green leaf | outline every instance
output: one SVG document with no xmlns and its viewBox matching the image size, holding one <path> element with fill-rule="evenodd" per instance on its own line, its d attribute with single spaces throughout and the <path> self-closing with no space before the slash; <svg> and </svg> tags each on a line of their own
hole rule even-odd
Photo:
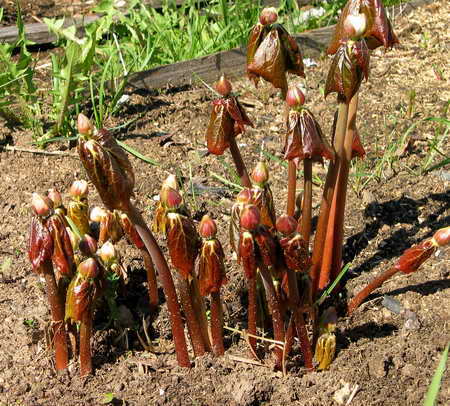
<svg viewBox="0 0 450 406">
<path fill-rule="evenodd" d="M 110 392 L 108 393 L 103 394 L 103 397 L 100 402 L 102 404 L 108 404 L 114 401 L 115 398 L 114 393 Z"/>
<path fill-rule="evenodd" d="M 432 379 L 431 383 L 428 389 L 423 405 L 426 406 L 431 406 L 435 405 L 439 392 L 442 378 L 445 371 L 450 345 L 450 343 L 448 343 L 441 357 L 440 361 Z"/>
</svg>

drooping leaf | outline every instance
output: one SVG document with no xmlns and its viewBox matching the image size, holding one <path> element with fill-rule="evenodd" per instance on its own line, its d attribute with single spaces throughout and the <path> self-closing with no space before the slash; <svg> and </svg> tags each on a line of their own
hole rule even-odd
<svg viewBox="0 0 450 406">
<path fill-rule="evenodd" d="M 217 239 L 212 239 L 203 241 L 200 253 L 198 265 L 198 275 L 200 294 L 203 296 L 213 293 L 219 292 L 222 285 L 224 285 L 227 281 L 225 276 L 224 255 L 223 249 L 220 243 Z"/>
<path fill-rule="evenodd" d="M 407 274 L 417 271 L 422 264 L 436 251 L 436 246 L 433 244 L 431 239 L 426 239 L 420 243 L 404 251 L 404 252 L 395 264 L 395 268 L 404 273 Z"/>
<path fill-rule="evenodd" d="M 46 222 L 47 227 L 53 240 L 53 248 L 52 259 L 56 272 L 61 276 L 70 278 L 73 273 L 74 255 L 70 238 L 64 223 L 59 215 L 52 215 Z"/>
<path fill-rule="evenodd" d="M 257 267 L 255 252 L 255 243 L 252 234 L 249 232 L 245 231 L 241 232 L 240 236 L 238 252 L 238 263 L 241 264 L 244 270 L 244 273 L 247 279 L 252 279 L 256 277 Z"/>
<path fill-rule="evenodd" d="M 29 236 L 28 251 L 28 255 L 34 272 L 39 273 L 41 272 L 41 267 L 43 263 L 51 258 L 53 251 L 53 241 L 49 231 L 44 225 L 41 220 L 34 216 L 31 221 Z"/>
</svg>

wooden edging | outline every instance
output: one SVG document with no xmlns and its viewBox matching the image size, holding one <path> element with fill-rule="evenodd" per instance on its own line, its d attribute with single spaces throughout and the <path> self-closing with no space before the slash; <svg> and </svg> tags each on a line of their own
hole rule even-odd
<svg viewBox="0 0 450 406">
<path fill-rule="evenodd" d="M 208 83 L 215 81 L 223 73 L 232 78 L 241 76 L 245 73 L 246 59 L 246 47 L 240 47 L 228 51 L 224 51 L 198 58 L 167 65 L 161 66 L 144 71 L 131 74 L 128 79 L 128 84 L 134 88 L 147 89 L 151 89 L 160 88 L 168 86 L 180 86 L 194 82 L 200 79 Z M 334 25 L 309 31 L 294 36 L 302 50 L 304 57 L 318 57 L 328 44 L 334 31 Z M 431 4 L 435 0 L 413 0 L 413 1 L 388 8 L 389 15 L 393 17 L 403 16 L 424 5 Z"/>
</svg>

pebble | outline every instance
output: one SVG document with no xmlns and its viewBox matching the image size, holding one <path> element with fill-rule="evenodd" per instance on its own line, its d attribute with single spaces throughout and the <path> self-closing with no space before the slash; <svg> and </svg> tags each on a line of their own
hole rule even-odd
<svg viewBox="0 0 450 406">
<path fill-rule="evenodd" d="M 362 200 L 365 205 L 368 205 L 376 202 L 376 198 L 372 192 L 368 190 L 364 190 L 362 194 Z"/>
</svg>

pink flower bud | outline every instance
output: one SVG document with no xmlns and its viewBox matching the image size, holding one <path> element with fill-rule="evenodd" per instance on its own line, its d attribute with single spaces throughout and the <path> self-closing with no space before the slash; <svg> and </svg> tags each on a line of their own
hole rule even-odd
<svg viewBox="0 0 450 406">
<path fill-rule="evenodd" d="M 60 193 L 57 189 L 53 188 L 52 188 L 50 189 L 49 189 L 47 194 L 48 198 L 52 201 L 54 209 L 62 206 L 62 198 Z"/>
<path fill-rule="evenodd" d="M 260 217 L 260 212 L 258 208 L 256 206 L 252 205 L 247 205 L 243 210 L 240 217 L 240 223 L 241 227 L 247 230 L 253 231 L 260 223 L 261 218 Z"/>
<path fill-rule="evenodd" d="M 239 203 L 249 203 L 252 201 L 253 197 L 253 193 L 251 190 L 251 189 L 246 188 L 242 190 L 241 190 L 238 195 L 237 194 L 236 201 Z"/>
<path fill-rule="evenodd" d="M 286 236 L 293 234 L 296 231 L 298 223 L 296 219 L 293 217 L 286 214 L 284 214 L 277 218 L 276 227 L 277 231 Z"/>
<path fill-rule="evenodd" d="M 172 174 L 170 174 L 164 181 L 162 185 L 162 189 L 165 187 L 169 187 L 175 190 L 179 190 L 178 183 L 176 179 L 176 176 Z"/>
<path fill-rule="evenodd" d="M 261 162 L 258 162 L 251 175 L 252 179 L 256 184 L 263 185 L 268 181 L 269 177 L 269 173 L 268 169 L 266 165 L 263 161 L 259 161 Z"/>
<path fill-rule="evenodd" d="M 199 228 L 199 233 L 203 238 L 208 239 L 215 238 L 217 231 L 217 227 L 215 222 L 210 216 L 206 215 L 204 215 L 200 223 Z"/>
<path fill-rule="evenodd" d="M 116 261 L 117 253 L 115 248 L 113 244 L 109 241 L 105 242 L 107 243 L 104 243 L 98 252 L 98 254 L 105 265 L 108 266 L 114 262 Z"/>
<path fill-rule="evenodd" d="M 182 203 L 182 198 L 178 191 L 170 187 L 164 187 L 161 191 L 160 195 L 161 203 L 164 205 L 169 209 L 177 209 Z"/>
<path fill-rule="evenodd" d="M 222 75 L 217 83 L 216 82 L 215 88 L 219 94 L 220 94 L 225 97 L 229 95 L 230 94 L 232 90 L 232 86 L 229 80 L 226 79 L 225 75 Z"/>
<path fill-rule="evenodd" d="M 88 192 L 88 183 L 84 180 L 77 180 L 72 183 L 72 184 L 69 190 L 69 194 L 73 197 L 78 198 L 84 198 L 87 196 Z"/>
<path fill-rule="evenodd" d="M 349 14 L 346 18 L 344 22 L 344 27 L 343 25 L 345 35 L 350 38 L 355 40 L 360 38 L 365 33 L 367 24 L 366 23 L 366 18 L 365 14 L 356 14 L 358 15 Z"/>
<path fill-rule="evenodd" d="M 79 248 L 82 254 L 86 256 L 91 256 L 95 254 L 97 250 L 97 242 L 94 238 L 87 234 L 85 234 L 82 238 L 79 243 Z"/>
<path fill-rule="evenodd" d="M 84 114 L 80 113 L 78 116 L 77 121 L 77 128 L 79 133 L 83 135 L 90 136 L 93 134 L 94 127 L 90 120 Z"/>
<path fill-rule="evenodd" d="M 302 106 L 305 102 L 305 97 L 303 93 L 299 87 L 298 86 L 294 86 L 294 87 L 289 88 L 286 97 L 286 103 L 287 103 L 289 107 L 298 107 Z"/>
<path fill-rule="evenodd" d="M 90 219 L 92 222 L 96 222 L 98 223 L 102 221 L 102 220 L 107 214 L 106 210 L 100 207 L 96 206 L 91 210 L 90 215 Z"/>
<path fill-rule="evenodd" d="M 99 273 L 99 268 L 97 263 L 95 259 L 93 258 L 89 258 L 84 261 L 80 263 L 78 267 L 78 271 L 83 277 L 88 278 L 95 278 Z"/>
<path fill-rule="evenodd" d="M 50 213 L 53 206 L 51 200 L 46 197 L 44 197 L 37 193 L 33 193 L 32 196 L 32 200 L 31 204 L 32 208 L 36 215 L 41 216 L 48 216 Z"/>
<path fill-rule="evenodd" d="M 450 226 L 448 226 L 438 230 L 433 236 L 433 241 L 440 247 L 450 244 Z"/>
<path fill-rule="evenodd" d="M 259 20 L 262 25 L 267 25 L 272 24 L 276 22 L 278 18 L 277 10 L 273 7 L 268 7 L 270 8 L 264 8 L 261 13 L 259 19 Z"/>
</svg>

